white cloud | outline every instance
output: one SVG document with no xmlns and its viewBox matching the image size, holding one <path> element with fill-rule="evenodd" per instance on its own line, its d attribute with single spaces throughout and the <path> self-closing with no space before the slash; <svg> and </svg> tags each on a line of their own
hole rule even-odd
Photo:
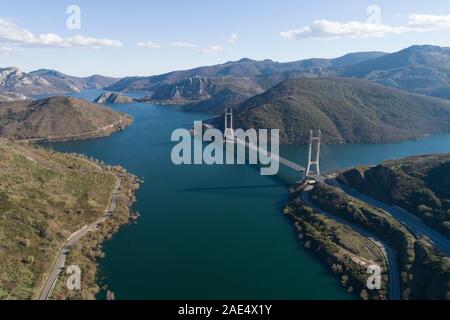
<svg viewBox="0 0 450 320">
<path fill-rule="evenodd" d="M 65 48 L 89 48 L 112 47 L 122 47 L 122 43 L 120 41 L 107 39 L 100 39 L 82 36 L 80 35 L 64 38 L 52 33 L 39 35 L 38 40 L 35 44 L 39 45 L 56 47 Z"/>
<path fill-rule="evenodd" d="M 214 54 L 223 50 L 224 50 L 224 46 L 216 45 L 208 47 L 202 47 L 199 45 L 187 42 L 172 42 L 171 41 L 170 46 L 176 48 L 191 48 L 198 49 L 198 53 L 205 54 Z"/>
<path fill-rule="evenodd" d="M 170 46 L 177 48 L 199 48 L 199 45 L 193 44 L 194 43 L 182 42 L 172 42 L 171 41 Z"/>
<path fill-rule="evenodd" d="M 198 49 L 198 53 L 202 54 L 206 54 L 208 55 L 217 53 L 222 51 L 225 49 L 225 45 L 215 45 L 207 47 L 204 47 L 197 44 L 186 42 L 172 42 L 169 44 L 171 47 L 178 48 L 191 48 Z M 237 43 L 238 35 L 239 34 L 233 33 L 227 40 L 227 44 L 231 45 L 235 45 Z"/>
<path fill-rule="evenodd" d="M 285 38 L 291 40 L 304 39 L 308 38 L 317 39 L 334 39 L 343 37 L 360 38 L 366 38 L 383 37 L 390 34 L 401 34 L 409 32 L 424 32 L 448 28 L 450 28 L 450 16 L 428 15 L 413 14 L 408 17 L 408 24 L 404 26 L 393 26 L 382 24 L 377 24 L 353 21 L 347 22 L 338 22 L 326 20 L 317 20 L 311 25 L 300 28 L 281 32 L 280 35 Z"/>
<path fill-rule="evenodd" d="M 19 49 L 10 47 L 0 46 L 0 55 L 5 55 L 15 52 L 20 51 Z"/>
<path fill-rule="evenodd" d="M 233 34 L 229 37 L 228 42 L 231 45 L 235 45 L 237 42 L 238 38 L 238 34 L 236 33 Z"/>
<path fill-rule="evenodd" d="M 152 41 L 147 41 L 149 42 L 138 42 L 137 45 L 138 47 L 145 48 L 150 48 L 157 49 L 162 48 L 162 45 L 158 43 L 156 43 Z"/>
<path fill-rule="evenodd" d="M 12 52 L 17 50 L 15 48 L 7 47 L 0 46 L 0 52 Z"/>
<path fill-rule="evenodd" d="M 199 53 L 206 54 L 214 54 L 224 50 L 225 49 L 221 46 L 215 45 L 217 46 L 206 47 L 208 48 L 203 48 L 199 50 Z"/>
<path fill-rule="evenodd" d="M 315 38 L 330 39 L 344 37 L 364 38 L 377 37 L 382 37 L 387 34 L 400 34 L 408 31 L 408 28 L 402 27 L 393 27 L 386 25 L 367 23 L 352 21 L 344 23 L 325 20 L 317 20 L 312 25 L 304 27 L 300 29 L 285 31 L 280 33 L 282 37 L 291 40 L 310 38 Z"/>
<path fill-rule="evenodd" d="M 12 42 L 27 43 L 31 43 L 35 40 L 35 36 L 32 33 L 25 29 L 21 29 L 16 26 L 13 22 L 0 18 L 0 40 L 4 42 Z"/>
<path fill-rule="evenodd" d="M 87 37 L 80 35 L 65 38 L 53 33 L 35 35 L 31 32 L 25 29 L 20 28 L 12 21 L 0 18 L 0 42 L 4 42 L 20 46 L 46 46 L 62 48 L 89 48 L 112 47 L 121 47 L 122 43 L 118 40 L 102 39 Z"/>
<path fill-rule="evenodd" d="M 417 14 L 413 14 L 409 16 L 409 22 L 408 24 L 411 28 L 418 29 L 418 31 L 429 31 L 441 29 L 450 28 L 450 15 L 431 15 Z"/>
</svg>

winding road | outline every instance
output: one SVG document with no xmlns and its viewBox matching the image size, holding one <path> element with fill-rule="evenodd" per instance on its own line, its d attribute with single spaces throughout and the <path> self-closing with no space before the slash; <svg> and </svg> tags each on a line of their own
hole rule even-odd
<svg viewBox="0 0 450 320">
<path fill-rule="evenodd" d="M 48 136 L 43 138 L 39 138 L 21 139 L 17 141 L 23 142 L 27 142 L 31 143 L 38 142 L 44 142 L 59 141 L 70 140 L 95 134 L 100 133 L 107 130 L 112 129 L 119 126 L 123 124 L 123 119 L 120 120 L 114 123 L 103 127 L 97 128 L 97 129 L 93 131 L 85 132 L 63 136 Z"/>
<path fill-rule="evenodd" d="M 365 203 L 383 210 L 401 223 L 417 237 L 424 237 L 433 245 L 442 252 L 445 256 L 450 257 L 450 241 L 438 232 L 425 224 L 421 219 L 406 211 L 383 203 L 357 191 L 348 187 L 339 184 L 339 189 L 340 189 L 347 194 Z"/>
<path fill-rule="evenodd" d="M 434 247 L 441 251 L 446 257 L 450 257 L 450 241 L 440 233 L 427 225 L 425 223 L 422 219 L 403 209 L 392 206 L 372 198 L 364 194 L 346 186 L 340 183 L 334 178 L 327 177 L 322 175 L 312 174 L 311 178 L 339 189 L 346 194 L 359 200 L 371 206 L 375 207 L 384 211 L 402 224 L 417 237 L 423 237 L 429 241 Z"/>
<path fill-rule="evenodd" d="M 364 229 L 337 216 L 326 212 L 311 202 L 309 195 L 309 191 L 305 189 L 302 193 L 302 201 L 307 205 L 312 208 L 319 213 L 341 224 L 345 225 L 349 227 L 353 230 L 360 234 L 374 244 L 381 251 L 384 256 L 388 268 L 389 278 L 389 296 L 390 300 L 400 300 L 401 293 L 400 282 L 400 274 L 396 258 L 396 252 L 388 245 L 380 239 L 370 233 Z"/>
<path fill-rule="evenodd" d="M 311 174 L 310 178 L 320 182 L 328 184 L 357 199 L 371 206 L 381 209 L 404 225 L 407 228 L 417 237 L 424 237 L 441 252 L 448 257 L 450 256 L 450 241 L 445 237 L 425 224 L 421 219 L 402 209 L 388 205 L 341 184 L 334 178 L 327 177 L 320 174 Z M 368 239 L 378 247 L 383 253 L 386 259 L 389 271 L 390 286 L 390 300 L 396 300 L 400 299 L 400 275 L 397 263 L 395 251 L 384 242 L 360 227 L 342 220 L 321 210 L 312 204 L 309 200 L 308 193 L 301 194 L 304 201 L 319 212 L 333 219 L 350 227 Z M 257 152 L 262 152 L 266 154 L 282 164 L 298 172 L 306 172 L 305 168 L 277 155 L 266 151 L 241 139 L 234 137 L 235 142 Z"/>
<path fill-rule="evenodd" d="M 121 181 L 119 177 L 115 175 L 116 180 L 115 184 L 115 188 L 112 194 L 111 201 L 109 209 L 105 212 L 104 216 L 98 219 L 94 222 L 90 224 L 85 226 L 71 235 L 63 246 L 58 255 L 55 263 L 47 279 L 39 297 L 39 300 L 48 300 L 50 297 L 58 279 L 59 275 L 63 272 L 65 265 L 66 259 L 74 245 L 78 243 L 83 237 L 91 231 L 95 230 L 97 226 L 103 223 L 112 216 L 116 208 L 117 204 L 117 198 L 121 185 Z"/>
</svg>

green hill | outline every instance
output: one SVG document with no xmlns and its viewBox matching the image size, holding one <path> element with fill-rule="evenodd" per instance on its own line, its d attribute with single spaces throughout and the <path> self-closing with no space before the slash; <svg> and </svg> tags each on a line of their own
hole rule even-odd
<svg viewBox="0 0 450 320">
<path fill-rule="evenodd" d="M 440 99 L 412 94 L 389 88 L 364 80 L 341 78 L 302 78 L 285 81 L 264 93 L 250 99 L 245 102 L 238 108 L 236 117 L 237 125 L 243 128 L 257 128 L 280 129 L 281 142 L 286 144 L 307 143 L 310 129 L 322 129 L 325 143 L 357 143 L 361 142 L 372 143 L 387 143 L 417 138 L 425 135 L 446 132 L 450 131 L 450 102 Z"/>
<path fill-rule="evenodd" d="M 62 245 L 71 234 L 86 224 L 91 223 L 104 214 L 110 203 L 115 184 L 114 171 L 79 156 L 57 153 L 25 144 L 13 143 L 0 138 L 0 299 L 29 299 L 37 296 L 44 280 L 44 274 L 49 272 Z"/>
<path fill-rule="evenodd" d="M 4 102 L 0 103 L 0 136 L 23 140 L 24 139 L 61 140 L 91 138 L 105 136 L 110 134 L 125 127 L 131 123 L 131 119 L 125 115 L 103 106 L 85 101 L 69 97 L 53 97 L 35 101 L 24 101 Z"/>
<path fill-rule="evenodd" d="M 356 168 L 345 172 L 340 176 L 340 180 L 352 187 L 362 192 L 387 203 L 401 207 L 418 216 L 431 226 L 437 229 L 450 238 L 450 153 L 441 155 L 432 155 L 413 157 L 400 160 L 387 161 L 375 167 L 365 168 Z"/>
</svg>

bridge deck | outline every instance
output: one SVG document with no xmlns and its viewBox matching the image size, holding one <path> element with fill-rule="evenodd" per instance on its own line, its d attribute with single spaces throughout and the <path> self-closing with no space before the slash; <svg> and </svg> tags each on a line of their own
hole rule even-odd
<svg viewBox="0 0 450 320">
<path fill-rule="evenodd" d="M 237 138 L 233 138 L 235 142 L 245 146 L 250 149 L 255 151 L 259 153 L 267 154 L 269 156 L 274 160 L 296 171 L 301 172 L 305 172 L 306 170 L 307 169 L 297 164 L 278 155 L 272 154 L 266 150 L 248 142 Z"/>
</svg>

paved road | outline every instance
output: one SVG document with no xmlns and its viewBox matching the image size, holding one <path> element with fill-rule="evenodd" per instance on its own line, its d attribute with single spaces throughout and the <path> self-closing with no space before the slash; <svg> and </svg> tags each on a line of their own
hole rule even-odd
<svg viewBox="0 0 450 320">
<path fill-rule="evenodd" d="M 25 142 L 43 142 L 52 141 L 65 140 L 69 140 L 78 138 L 98 133 L 111 129 L 122 124 L 123 120 L 122 119 L 110 125 L 105 126 L 89 132 L 83 132 L 81 133 L 64 136 L 48 136 L 44 138 L 40 138 L 24 139 L 18 141 Z"/>
<path fill-rule="evenodd" d="M 339 188 L 347 194 L 375 207 L 379 208 L 385 211 L 408 228 L 414 235 L 424 237 L 444 254 L 448 257 L 450 257 L 450 241 L 445 237 L 425 224 L 421 219 L 414 215 L 401 209 L 393 207 L 372 198 L 357 191 L 340 184 Z"/>
<path fill-rule="evenodd" d="M 441 251 L 445 256 L 450 257 L 450 241 L 445 237 L 424 223 L 421 219 L 406 211 L 383 203 L 338 183 L 335 179 L 330 179 L 320 174 L 312 174 L 310 177 L 319 181 L 329 184 L 338 188 L 349 195 L 354 197 L 372 206 L 382 209 L 408 228 L 414 235 L 423 237 L 429 240 L 429 242 Z M 268 153 L 273 159 L 299 172 L 306 172 L 305 168 L 277 155 Z M 254 145 L 248 143 L 239 139 L 235 139 L 237 143 L 244 145 L 258 152 L 262 152 L 267 153 L 267 151 Z"/>
<path fill-rule="evenodd" d="M 119 177 L 115 176 L 116 180 L 115 189 L 112 195 L 110 207 L 105 213 L 105 215 L 97 220 L 93 223 L 85 226 L 71 235 L 59 253 L 56 261 L 48 277 L 39 297 L 39 300 L 48 300 L 54 288 L 59 276 L 63 272 L 65 265 L 66 259 L 71 250 L 75 244 L 79 242 L 87 233 L 96 229 L 98 225 L 102 224 L 104 222 L 113 215 L 117 205 L 117 200 L 118 192 L 121 186 L 121 181 Z"/>
<path fill-rule="evenodd" d="M 402 209 L 394 207 L 377 200 L 339 183 L 336 179 L 330 179 L 324 176 L 314 174 L 310 176 L 316 180 L 330 185 L 339 189 L 350 196 L 359 199 L 359 200 L 379 209 L 383 210 L 388 214 L 401 223 L 417 237 L 424 237 L 434 246 L 444 254 L 445 256 L 450 257 L 450 241 L 437 231 L 427 225 L 418 217 Z"/>
<path fill-rule="evenodd" d="M 311 202 L 309 195 L 309 191 L 302 191 L 302 200 L 309 206 L 321 214 L 329 218 L 349 227 L 366 238 L 370 241 L 377 247 L 378 247 L 383 254 L 388 268 L 389 278 L 389 296 L 390 300 L 400 300 L 401 291 L 400 284 L 400 273 L 398 267 L 395 251 L 388 245 L 380 239 L 370 233 L 361 227 L 355 224 L 349 222 L 335 215 L 326 212 Z"/>
</svg>

